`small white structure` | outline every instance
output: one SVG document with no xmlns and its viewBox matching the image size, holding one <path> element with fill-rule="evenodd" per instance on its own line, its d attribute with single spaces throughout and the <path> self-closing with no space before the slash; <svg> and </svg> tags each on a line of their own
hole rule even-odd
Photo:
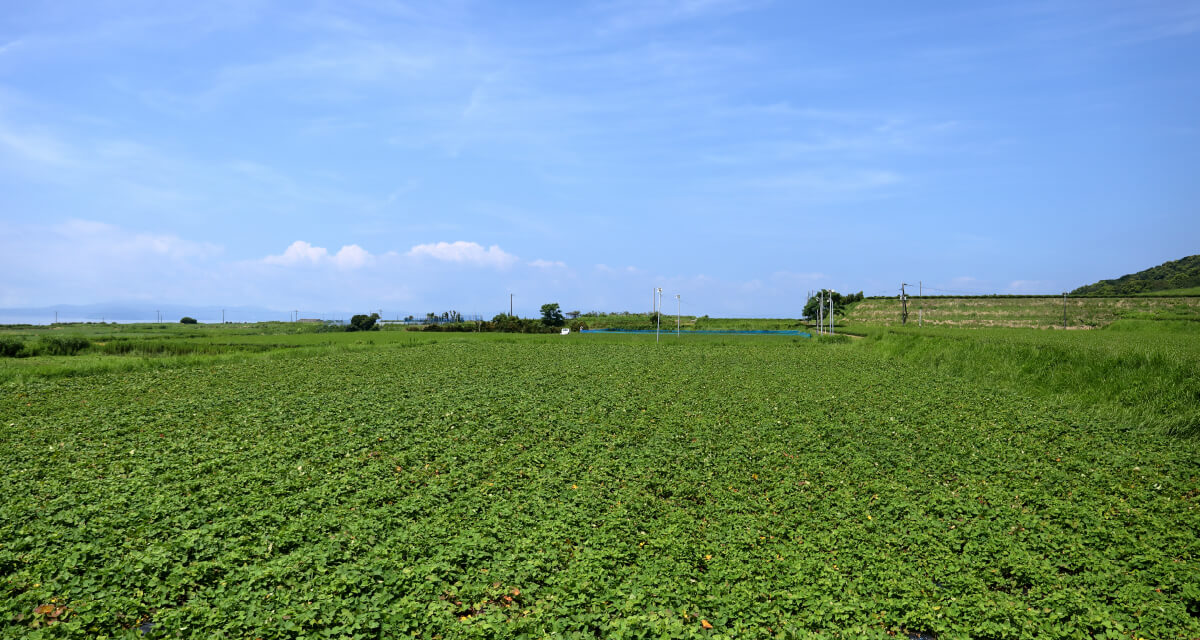
<svg viewBox="0 0 1200 640">
<path fill-rule="evenodd" d="M 561 334 L 559 335 L 568 335 L 571 331 L 569 327 L 565 327 L 561 329 Z"/>
</svg>

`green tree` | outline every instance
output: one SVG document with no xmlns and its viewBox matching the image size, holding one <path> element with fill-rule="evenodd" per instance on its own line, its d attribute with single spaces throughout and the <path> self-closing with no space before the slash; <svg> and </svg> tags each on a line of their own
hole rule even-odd
<svg viewBox="0 0 1200 640">
<path fill-rule="evenodd" d="M 376 322 L 380 317 L 378 313 L 373 313 L 369 315 L 361 314 L 352 316 L 350 324 L 346 327 L 346 331 L 363 331 L 378 330 L 378 326 L 376 326 Z"/>
<path fill-rule="evenodd" d="M 560 309 L 559 304 L 555 303 L 548 303 L 541 306 L 542 322 L 545 326 L 554 327 L 562 327 L 565 323 L 565 319 Z"/>
<path fill-rule="evenodd" d="M 181 318 L 180 323 L 183 324 L 197 324 L 197 320 L 195 318 L 184 316 L 186 317 Z"/>
<path fill-rule="evenodd" d="M 844 316 L 846 307 L 851 304 L 863 300 L 864 295 L 861 291 L 855 294 L 843 295 L 835 291 L 821 290 L 818 295 L 809 298 L 803 310 L 803 318 L 813 320 L 818 317 L 818 307 L 823 299 L 825 305 L 829 304 L 829 299 L 832 298 L 833 304 L 833 312 L 835 316 Z M 826 305 L 825 312 L 829 312 Z"/>
</svg>

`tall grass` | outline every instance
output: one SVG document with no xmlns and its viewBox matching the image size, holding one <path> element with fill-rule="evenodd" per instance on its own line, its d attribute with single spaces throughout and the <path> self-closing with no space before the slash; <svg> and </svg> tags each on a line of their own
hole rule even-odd
<svg viewBox="0 0 1200 640">
<path fill-rule="evenodd" d="M 109 355 L 148 356 L 214 355 L 235 352 L 261 352 L 290 346 L 285 344 L 235 343 L 223 343 L 170 340 L 152 340 L 120 339 L 94 345 L 92 352 Z"/>
<path fill-rule="evenodd" d="M 1200 378 L 1198 372 L 1200 333 L 1193 331 L 1164 332 L 1132 327 L 1125 330 L 1081 332 L 1049 332 L 1033 330 L 936 330 L 892 329 L 873 333 L 860 343 L 888 356 L 919 363 L 935 371 L 976 380 L 982 385 L 994 384 L 1057 397 L 1061 401 L 1089 410 L 1099 420 L 1114 420 L 1125 426 L 1160 429 L 1166 432 L 1191 437 L 1200 436 Z"/>
</svg>

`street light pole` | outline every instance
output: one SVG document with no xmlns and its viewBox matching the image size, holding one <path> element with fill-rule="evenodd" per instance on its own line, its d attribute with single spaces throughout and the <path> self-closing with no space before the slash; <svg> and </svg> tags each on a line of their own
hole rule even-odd
<svg viewBox="0 0 1200 640">
<path fill-rule="evenodd" d="M 661 320 L 661 313 L 656 313 L 656 344 L 660 341 Z M 656 288 L 656 311 L 661 310 L 661 304 L 662 288 Z"/>
</svg>

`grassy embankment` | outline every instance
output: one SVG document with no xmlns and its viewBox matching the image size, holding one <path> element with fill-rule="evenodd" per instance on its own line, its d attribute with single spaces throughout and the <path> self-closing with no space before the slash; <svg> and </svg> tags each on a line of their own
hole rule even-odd
<svg viewBox="0 0 1200 640">
<path fill-rule="evenodd" d="M 1196 287 L 1175 289 L 1171 289 L 1133 294 L 1141 297 L 1150 296 L 1154 297 L 1171 296 L 1200 296 L 1200 286 Z"/>
<path fill-rule="evenodd" d="M 1151 429 L 1191 437 L 1200 435 L 1200 323 L 1184 321 L 1158 322 L 1122 320 L 1096 332 L 1051 332 L 1023 329 L 890 328 L 871 332 L 861 345 L 885 355 L 986 386 L 1009 388 L 1048 398 L 1080 410 L 1099 421 L 1115 421 L 1127 429 Z"/>
<path fill-rule="evenodd" d="M 917 325 L 922 315 L 924 326 L 965 327 L 1053 328 L 1062 327 L 1064 303 L 1061 297 L 939 297 L 910 298 L 908 324 Z M 1068 297 L 1066 303 L 1067 326 L 1075 330 L 1102 327 L 1122 319 L 1200 320 L 1200 297 L 1137 297 L 1116 298 Z M 850 307 L 844 322 L 849 326 L 894 326 L 900 324 L 901 305 L 897 298 L 869 298 Z"/>
</svg>

